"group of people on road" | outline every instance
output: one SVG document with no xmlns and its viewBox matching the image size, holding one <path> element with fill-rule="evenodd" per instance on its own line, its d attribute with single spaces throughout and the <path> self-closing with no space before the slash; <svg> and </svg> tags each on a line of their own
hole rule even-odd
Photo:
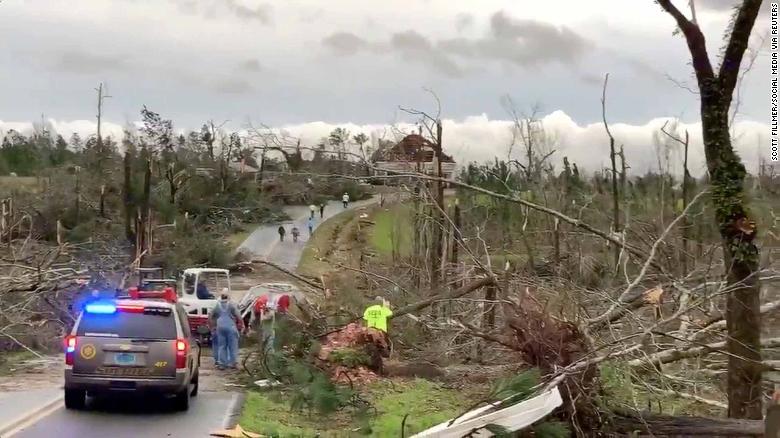
<svg viewBox="0 0 780 438">
<path fill-rule="evenodd" d="M 300 232 L 297 226 L 293 225 L 292 230 L 291 228 L 291 233 L 293 240 L 293 242 L 297 242 L 300 234 Z M 284 225 L 280 225 L 277 231 L 278 231 L 279 236 L 281 241 L 282 243 L 287 232 L 285 228 Z M 312 225 L 310 225 L 310 235 L 312 230 Z"/>
<path fill-rule="evenodd" d="M 325 203 L 318 204 L 311 204 L 309 207 L 310 211 L 310 215 L 307 222 L 308 232 L 309 230 L 309 236 L 312 236 L 315 225 L 315 218 L 317 210 L 319 210 L 320 219 L 324 219 Z M 294 242 L 297 242 L 300 235 L 300 231 L 294 223 L 290 231 Z M 277 231 L 278 231 L 280 242 L 283 242 L 286 235 L 287 231 L 284 225 L 280 224 Z M 342 201 L 344 209 L 348 208 L 350 200 L 349 194 L 345 192 L 342 197 Z"/>
<path fill-rule="evenodd" d="M 211 333 L 212 349 L 215 362 L 218 369 L 222 370 L 226 368 L 237 369 L 238 365 L 239 338 L 240 333 L 244 331 L 244 324 L 236 304 L 230 301 L 227 288 L 224 288 L 216 305 L 210 312 L 208 317 Z"/>
<path fill-rule="evenodd" d="M 224 288 L 218 302 L 208 315 L 211 332 L 212 352 L 217 370 L 238 369 L 239 347 L 239 338 L 242 333 L 251 335 L 250 330 L 257 333 L 265 351 L 273 350 L 275 326 L 278 318 L 286 315 L 292 298 L 286 294 L 261 295 L 254 300 L 248 320 L 242 317 L 237 305 L 230 300 L 227 288 Z"/>
<path fill-rule="evenodd" d="M 316 211 L 319 209 L 320 216 L 321 220 L 324 216 L 325 203 L 319 205 L 319 206 L 315 204 L 311 204 L 309 207 L 310 211 L 310 217 L 312 220 L 315 216 Z"/>
<path fill-rule="evenodd" d="M 220 370 L 238 368 L 239 339 L 240 334 L 244 332 L 246 327 L 237 305 L 230 300 L 227 288 L 224 288 L 217 303 L 210 312 L 208 317 L 211 333 L 212 349 L 216 367 Z M 251 320 L 247 323 L 251 326 L 257 326 L 261 335 L 261 343 L 273 350 L 275 315 L 278 313 L 282 315 L 286 314 L 290 304 L 290 297 L 285 294 L 277 296 L 262 296 L 257 298 L 252 307 Z M 367 327 L 375 329 L 383 334 L 385 340 L 389 345 L 388 328 L 388 320 L 394 315 L 388 303 L 383 297 L 377 296 L 372 305 L 365 309 L 363 317 Z"/>
</svg>

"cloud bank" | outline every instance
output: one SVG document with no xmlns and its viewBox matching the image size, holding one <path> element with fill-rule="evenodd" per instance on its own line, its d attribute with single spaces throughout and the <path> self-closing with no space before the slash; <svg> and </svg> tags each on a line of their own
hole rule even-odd
<svg viewBox="0 0 780 438">
<path fill-rule="evenodd" d="M 444 119 L 443 141 L 446 153 L 453 155 L 461 166 L 472 161 L 481 163 L 509 157 L 513 122 L 506 120 L 492 120 L 483 114 L 458 120 Z M 602 123 L 578 124 L 562 111 L 555 111 L 541 118 L 546 131 L 554 140 L 550 145 L 555 151 L 551 159 L 559 170 L 564 156 L 588 172 L 598 171 L 609 166 L 609 143 Z M 618 146 L 623 144 L 632 175 L 642 175 L 649 170 L 657 170 L 659 143 L 653 138 L 658 136 L 663 125 L 670 118 L 657 118 L 640 125 L 617 123 L 609 125 Z M 369 124 L 309 122 L 298 124 L 281 125 L 274 128 L 301 139 L 303 145 L 316 145 L 336 127 L 348 129 L 353 135 L 362 132 L 369 136 L 373 145 L 380 139 L 397 140 L 405 133 L 415 132 L 416 128 L 410 124 Z M 769 161 L 768 125 L 750 121 L 739 121 L 733 129 L 737 149 L 749 171 L 755 172 L 761 159 Z M 689 167 L 693 175 L 700 176 L 706 172 L 700 123 L 678 123 L 678 131 L 682 136 L 686 129 L 690 134 Z M 95 133 L 95 122 L 88 120 L 65 121 L 48 119 L 48 128 L 68 139 L 74 132 L 85 138 Z M 674 173 L 681 174 L 683 154 L 682 147 L 668 140 L 670 168 Z M 34 126 L 27 122 L 5 122 L 0 120 L 0 137 L 12 129 L 29 135 Z M 125 125 L 105 121 L 102 128 L 105 134 L 120 140 Z M 510 157 L 520 158 L 520 149 L 516 146 Z M 199 129 L 195 126 L 188 129 Z"/>
</svg>

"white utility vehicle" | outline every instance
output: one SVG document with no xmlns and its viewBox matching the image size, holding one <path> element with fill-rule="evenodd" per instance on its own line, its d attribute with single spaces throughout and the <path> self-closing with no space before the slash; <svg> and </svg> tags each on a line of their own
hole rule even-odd
<svg viewBox="0 0 780 438">
<path fill-rule="evenodd" d="M 230 293 L 231 289 L 229 271 L 225 269 L 213 268 L 187 268 L 182 273 L 178 290 L 179 301 L 184 307 L 187 313 L 190 329 L 194 333 L 198 334 L 203 341 L 210 341 L 210 331 L 208 325 L 208 313 L 215 307 L 224 288 Z"/>
</svg>

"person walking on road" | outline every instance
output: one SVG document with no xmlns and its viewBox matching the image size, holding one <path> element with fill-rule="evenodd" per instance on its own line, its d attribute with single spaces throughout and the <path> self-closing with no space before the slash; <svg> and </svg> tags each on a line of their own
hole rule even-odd
<svg viewBox="0 0 780 438">
<path fill-rule="evenodd" d="M 308 221 L 308 227 L 310 237 L 313 233 L 314 223 L 314 219 L 312 216 Z"/>
<path fill-rule="evenodd" d="M 310 208 L 310 218 L 314 218 L 315 217 L 315 213 L 317 209 L 317 207 L 315 204 L 311 204 L 309 208 Z"/>
<path fill-rule="evenodd" d="M 243 321 L 235 304 L 230 301 L 226 287 L 222 292 L 220 299 L 209 315 L 209 322 L 211 326 L 216 328 L 216 337 L 219 350 L 216 357 L 219 362 L 217 364 L 218 369 L 231 368 L 237 368 L 239 334 L 243 329 Z"/>
<path fill-rule="evenodd" d="M 298 240 L 299 232 L 299 228 L 298 230 L 297 226 L 293 226 L 291 233 L 293 238 L 293 242 L 297 242 Z"/>
<path fill-rule="evenodd" d="M 320 218 L 323 219 L 324 215 L 325 203 L 321 203 L 319 206 Z"/>
<path fill-rule="evenodd" d="M 346 209 L 348 206 L 350 198 L 348 193 L 345 192 L 342 197 L 343 207 L 344 208 Z"/>
<path fill-rule="evenodd" d="M 280 237 L 280 242 L 283 242 L 286 231 L 283 225 L 280 225 L 278 229 L 278 233 Z"/>
</svg>

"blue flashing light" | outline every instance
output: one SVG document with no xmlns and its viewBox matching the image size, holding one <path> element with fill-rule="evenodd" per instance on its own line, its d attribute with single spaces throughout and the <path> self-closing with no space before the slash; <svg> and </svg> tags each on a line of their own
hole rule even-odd
<svg viewBox="0 0 780 438">
<path fill-rule="evenodd" d="M 111 303 L 92 302 L 87 304 L 85 308 L 86 313 L 95 314 L 111 314 L 116 313 L 117 309 L 115 304 Z"/>
<path fill-rule="evenodd" d="M 75 346 L 69 346 L 66 348 L 66 352 L 69 353 L 73 353 L 75 350 Z"/>
</svg>

